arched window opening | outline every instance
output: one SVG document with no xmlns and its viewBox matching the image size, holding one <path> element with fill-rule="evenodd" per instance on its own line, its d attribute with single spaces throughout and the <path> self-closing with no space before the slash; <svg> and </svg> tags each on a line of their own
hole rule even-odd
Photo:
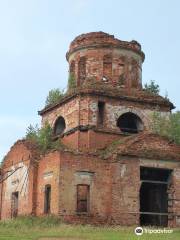
<svg viewBox="0 0 180 240">
<path fill-rule="evenodd" d="M 133 133 L 138 133 L 138 132 L 143 130 L 143 125 L 142 121 L 136 114 L 129 112 L 127 113 L 125 113 L 120 116 L 117 121 L 117 125 L 120 129 L 122 132 Z"/>
<path fill-rule="evenodd" d="M 111 79 L 112 77 L 112 56 L 110 55 L 105 55 L 103 59 L 103 78 L 107 80 L 107 81 Z"/>
<path fill-rule="evenodd" d="M 86 58 L 85 57 L 81 57 L 78 64 L 78 80 L 80 86 L 84 81 L 86 77 Z"/>
<path fill-rule="evenodd" d="M 63 133 L 66 127 L 65 121 L 63 117 L 60 117 L 56 120 L 54 128 L 54 133 L 55 135 L 59 135 Z"/>
</svg>

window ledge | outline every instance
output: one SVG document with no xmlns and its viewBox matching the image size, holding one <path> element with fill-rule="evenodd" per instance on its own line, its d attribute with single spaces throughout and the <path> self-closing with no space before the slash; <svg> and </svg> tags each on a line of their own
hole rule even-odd
<svg viewBox="0 0 180 240">
<path fill-rule="evenodd" d="M 86 212 L 76 212 L 76 215 L 81 216 L 90 216 L 90 213 Z"/>
</svg>

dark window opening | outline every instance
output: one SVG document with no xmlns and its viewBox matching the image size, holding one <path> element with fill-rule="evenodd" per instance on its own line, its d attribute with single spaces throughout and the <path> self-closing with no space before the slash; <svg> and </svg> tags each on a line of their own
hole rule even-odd
<svg viewBox="0 0 180 240">
<path fill-rule="evenodd" d="M 77 185 L 77 212 L 80 213 L 85 213 L 89 212 L 89 185 Z"/>
<path fill-rule="evenodd" d="M 121 86 L 125 84 L 125 76 L 123 72 L 119 77 L 119 85 Z"/>
<path fill-rule="evenodd" d="M 145 167 L 141 167 L 140 172 L 141 179 L 140 198 L 140 223 L 141 225 L 162 226 L 167 226 L 168 222 L 168 185 L 170 181 L 171 171 L 172 170 L 163 169 L 149 168 Z"/>
<path fill-rule="evenodd" d="M 18 204 L 19 196 L 19 192 L 13 192 L 11 198 L 11 217 L 14 218 L 18 216 Z"/>
<path fill-rule="evenodd" d="M 103 126 L 104 122 L 104 114 L 105 106 L 105 102 L 103 102 L 99 101 L 98 104 L 98 126 Z"/>
<path fill-rule="evenodd" d="M 142 181 L 145 180 L 150 180 L 166 182 L 169 180 L 169 175 L 170 177 L 171 170 L 156 168 L 151 168 L 141 167 L 140 176 L 140 177 Z"/>
<path fill-rule="evenodd" d="M 66 127 L 65 121 L 63 117 L 60 117 L 56 120 L 54 128 L 54 133 L 55 135 L 59 135 L 63 133 Z"/>
<path fill-rule="evenodd" d="M 50 213 L 51 199 L 51 185 L 46 185 L 45 188 L 44 203 L 44 212 L 45 214 L 49 214 Z"/>
<path fill-rule="evenodd" d="M 86 77 L 86 58 L 85 57 L 81 57 L 78 64 L 78 82 L 80 86 L 84 81 Z"/>
<path fill-rule="evenodd" d="M 112 77 L 112 56 L 110 55 L 105 55 L 103 59 L 103 78 L 107 80 L 106 81 L 110 80 Z"/>
<path fill-rule="evenodd" d="M 141 120 L 136 114 L 129 112 L 127 113 L 125 113 L 120 116 L 117 121 L 117 125 L 120 129 L 122 132 L 133 133 L 137 133 L 142 130 L 143 130 L 143 125 Z"/>
</svg>

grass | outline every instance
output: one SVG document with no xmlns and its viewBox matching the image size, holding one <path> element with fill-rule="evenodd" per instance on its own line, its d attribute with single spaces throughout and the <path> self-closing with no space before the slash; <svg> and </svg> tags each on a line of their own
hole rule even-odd
<svg viewBox="0 0 180 240">
<path fill-rule="evenodd" d="M 104 226 L 98 227 L 87 225 L 70 225 L 63 223 L 57 218 L 51 216 L 49 217 L 44 217 L 40 218 L 34 217 L 20 217 L 15 220 L 1 221 L 0 224 L 0 240 L 37 240 L 44 237 L 54 237 L 58 238 L 63 237 L 68 238 L 88 240 L 140 240 L 138 239 L 145 240 L 154 240 L 158 239 L 165 240 L 176 240 L 180 239 L 180 229 L 174 229 L 174 232 L 170 234 L 144 234 L 141 236 L 136 236 L 134 233 L 134 228 L 115 226 L 117 227 Z"/>
</svg>

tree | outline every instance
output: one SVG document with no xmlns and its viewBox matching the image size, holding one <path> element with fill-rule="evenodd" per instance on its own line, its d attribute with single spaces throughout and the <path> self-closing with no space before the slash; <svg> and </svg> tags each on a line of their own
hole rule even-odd
<svg viewBox="0 0 180 240">
<path fill-rule="evenodd" d="M 149 84 L 147 82 L 144 86 L 145 91 L 149 92 L 150 93 L 154 93 L 152 94 L 158 95 L 160 91 L 160 88 L 158 84 L 156 84 L 154 80 L 151 80 Z"/>
<path fill-rule="evenodd" d="M 34 128 L 34 126 L 30 124 L 27 128 L 26 133 L 26 139 L 30 140 L 34 142 L 36 142 L 37 141 L 39 129 L 37 123 Z"/>
<path fill-rule="evenodd" d="M 64 92 L 61 90 L 57 88 L 55 89 L 50 90 L 46 99 L 45 105 L 47 106 L 50 105 L 58 103 L 62 98 L 64 96 Z"/>
<path fill-rule="evenodd" d="M 53 139 L 53 130 L 47 121 L 44 126 L 41 128 L 40 128 L 36 125 L 34 128 L 31 124 L 27 129 L 26 134 L 26 139 L 30 141 L 31 141 L 37 145 L 42 153 L 44 153 L 48 151 L 49 150 L 54 149 L 58 149 L 60 146 L 60 142 L 59 140 L 55 141 Z"/>
<path fill-rule="evenodd" d="M 167 117 L 168 116 L 162 116 L 161 114 L 157 112 L 153 114 L 153 121 L 152 128 L 153 132 L 161 136 L 164 136 L 168 138 L 177 144 L 180 144 L 180 111 L 178 111 L 176 112 L 169 115 L 171 116 Z"/>
</svg>

